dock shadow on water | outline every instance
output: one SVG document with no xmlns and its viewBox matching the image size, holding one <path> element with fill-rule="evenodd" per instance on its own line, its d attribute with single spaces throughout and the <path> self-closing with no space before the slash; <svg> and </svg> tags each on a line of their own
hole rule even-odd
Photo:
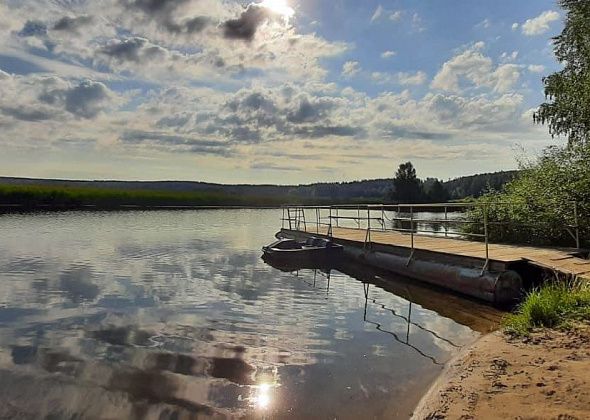
<svg viewBox="0 0 590 420">
<path fill-rule="evenodd" d="M 262 261 L 260 248 L 273 238 L 281 212 L 276 210 L 211 210 L 203 211 L 174 211 L 5 215 L 0 218 L 0 350 L 0 418 L 265 418 L 407 418 L 423 393 L 445 364 L 457 351 L 497 325 L 500 314 L 492 308 L 348 263 L 330 267 L 272 265 Z"/>
</svg>

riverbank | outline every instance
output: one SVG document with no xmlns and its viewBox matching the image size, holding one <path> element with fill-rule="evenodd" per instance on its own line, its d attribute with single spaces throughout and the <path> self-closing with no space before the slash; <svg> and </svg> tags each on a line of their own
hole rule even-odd
<svg viewBox="0 0 590 420">
<path fill-rule="evenodd" d="M 511 338 L 499 331 L 484 336 L 471 346 L 465 349 L 451 361 L 414 411 L 413 419 L 491 419 L 495 418 L 542 419 L 575 419 L 590 418 L 590 338 L 590 323 L 568 331 L 542 330 L 534 332 L 527 338 Z"/>
</svg>

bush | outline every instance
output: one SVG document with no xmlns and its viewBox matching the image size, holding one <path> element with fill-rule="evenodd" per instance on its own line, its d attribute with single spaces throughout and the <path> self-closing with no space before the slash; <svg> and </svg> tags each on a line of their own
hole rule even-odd
<svg viewBox="0 0 590 420">
<path fill-rule="evenodd" d="M 504 326 L 507 332 L 520 336 L 527 335 L 533 328 L 544 327 L 552 328 L 569 326 L 573 321 L 590 320 L 590 289 L 587 284 L 575 283 L 550 283 L 540 288 L 530 291 L 526 297 L 513 314 L 507 316 L 504 321 Z"/>
<path fill-rule="evenodd" d="M 578 222 L 582 243 L 589 244 L 590 234 L 590 145 L 576 145 L 568 147 L 550 147 L 544 150 L 542 156 L 532 163 L 521 164 L 522 170 L 517 177 L 506 185 L 503 191 L 489 191 L 475 202 L 488 205 L 488 218 L 491 224 L 489 232 L 490 240 L 496 242 L 529 243 L 541 245 L 555 245 L 572 246 L 576 243 L 564 226 L 575 226 L 574 202 L 577 203 Z M 482 209 L 478 207 L 467 216 L 471 220 L 483 220 Z M 481 226 L 474 225 L 467 230 L 471 233 L 482 233 Z"/>
</svg>

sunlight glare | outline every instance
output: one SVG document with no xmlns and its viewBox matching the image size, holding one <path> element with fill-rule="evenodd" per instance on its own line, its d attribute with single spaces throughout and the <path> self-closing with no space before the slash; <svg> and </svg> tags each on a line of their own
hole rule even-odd
<svg viewBox="0 0 590 420">
<path fill-rule="evenodd" d="M 293 8 L 291 8 L 286 0 L 263 0 L 260 5 L 283 17 L 287 20 L 293 16 L 295 12 Z"/>
<path fill-rule="evenodd" d="M 271 399 L 270 394 L 271 388 L 271 384 L 262 384 L 257 388 L 257 393 L 255 397 L 255 405 L 260 409 L 266 409 L 270 405 Z"/>
</svg>

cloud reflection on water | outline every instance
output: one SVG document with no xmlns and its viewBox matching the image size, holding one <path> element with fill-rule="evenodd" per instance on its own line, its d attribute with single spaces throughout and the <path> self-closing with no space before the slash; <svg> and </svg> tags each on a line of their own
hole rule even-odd
<svg viewBox="0 0 590 420">
<path fill-rule="evenodd" d="M 274 269 L 260 260 L 260 247 L 272 238 L 280 212 L 273 210 L 237 211 L 84 213 L 57 215 L 2 216 L 0 224 L 5 239 L 0 245 L 0 335 L 0 417 L 11 414 L 100 417 L 169 417 L 191 413 L 209 416 L 241 415 L 352 416 L 380 416 L 394 404 L 408 410 L 439 368 L 412 349 L 363 321 L 366 302 L 362 282 L 372 281 L 376 286 L 371 290 L 371 317 L 392 332 L 404 334 L 408 324 L 387 310 L 404 315 L 410 299 L 398 286 L 390 286 L 391 294 L 375 276 L 357 281 L 355 273 L 330 272 L 300 271 L 298 276 Z M 437 296 L 412 289 L 419 302 L 413 307 L 412 320 L 437 335 L 412 326 L 411 342 L 424 353 L 445 361 L 457 350 L 436 335 L 464 345 L 477 337 L 477 332 L 437 313 L 445 308 L 428 307 L 428 300 Z M 44 233 L 33 242 L 28 239 L 42 227 Z M 72 237 L 72 232 L 83 232 L 84 238 Z"/>
</svg>

